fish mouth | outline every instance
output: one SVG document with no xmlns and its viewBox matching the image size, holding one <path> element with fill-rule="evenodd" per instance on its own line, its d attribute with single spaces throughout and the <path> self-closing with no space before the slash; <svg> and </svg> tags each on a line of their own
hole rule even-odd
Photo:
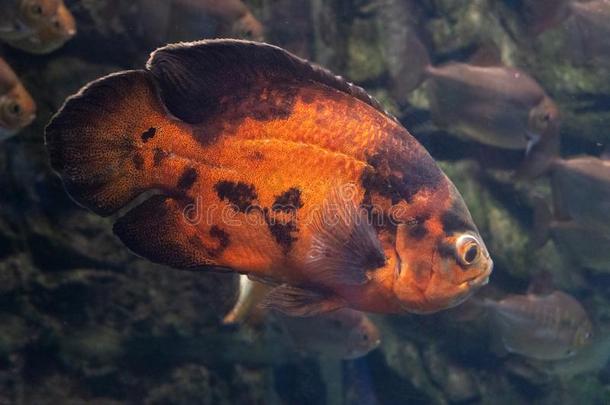
<svg viewBox="0 0 610 405">
<path fill-rule="evenodd" d="M 493 269 L 493 262 L 490 258 L 488 264 L 484 272 L 470 279 L 463 282 L 459 285 L 460 288 L 467 289 L 478 288 L 484 286 L 488 284 L 490 275 Z"/>
</svg>

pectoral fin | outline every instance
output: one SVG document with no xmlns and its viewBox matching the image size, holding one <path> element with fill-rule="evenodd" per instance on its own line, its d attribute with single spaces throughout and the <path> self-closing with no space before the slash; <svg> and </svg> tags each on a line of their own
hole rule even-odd
<svg viewBox="0 0 610 405">
<path fill-rule="evenodd" d="M 264 308 L 269 308 L 290 316 L 301 317 L 309 317 L 336 310 L 346 306 L 346 302 L 338 297 L 329 297 L 315 291 L 304 289 L 283 284 L 270 291 L 265 297 L 260 305 Z"/>
<path fill-rule="evenodd" d="M 341 188 L 335 186 L 320 210 L 315 215 L 311 225 L 312 243 L 306 259 L 306 269 L 313 279 L 319 282 L 331 285 L 343 284 L 350 285 L 359 285 L 368 282 L 367 271 L 376 269 L 384 265 L 386 260 L 376 232 L 369 220 L 366 212 L 358 208 L 347 192 L 342 192 Z"/>
</svg>

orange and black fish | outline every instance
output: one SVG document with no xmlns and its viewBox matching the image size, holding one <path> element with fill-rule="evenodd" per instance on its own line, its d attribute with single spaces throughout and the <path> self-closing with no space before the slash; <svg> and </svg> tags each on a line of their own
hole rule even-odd
<svg viewBox="0 0 610 405">
<path fill-rule="evenodd" d="M 46 141 L 52 164 L 74 200 L 101 215 L 112 215 L 143 193 L 154 190 L 158 193 L 116 220 L 114 231 L 130 250 L 153 261 L 184 269 L 227 269 L 276 284 L 265 299 L 266 305 L 288 314 L 306 316 L 346 307 L 379 313 L 429 313 L 457 305 L 488 281 L 493 265 L 486 248 L 458 191 L 420 144 L 360 88 L 275 46 L 236 40 L 211 40 L 163 47 L 152 54 L 145 70 L 120 72 L 91 83 L 68 100 L 46 129 Z"/>
<path fill-rule="evenodd" d="M 41 24 L 27 36 L 22 38 L 11 40 L 6 40 L 6 44 L 30 53 L 39 54 L 46 54 L 54 51 L 62 46 L 76 34 L 76 23 L 72 14 L 62 1 L 58 6 L 56 14 L 52 19 Z"/>
<path fill-rule="evenodd" d="M 0 141 L 4 140 L 17 133 L 22 129 L 30 124 L 34 120 L 36 113 L 36 105 L 32 98 L 9 65 L 4 60 L 0 58 Z"/>
</svg>

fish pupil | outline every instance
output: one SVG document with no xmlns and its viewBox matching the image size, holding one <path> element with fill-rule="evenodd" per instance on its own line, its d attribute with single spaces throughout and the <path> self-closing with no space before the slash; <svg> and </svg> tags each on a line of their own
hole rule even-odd
<svg viewBox="0 0 610 405">
<path fill-rule="evenodd" d="M 21 108 L 19 104 L 15 103 L 10 108 L 11 113 L 13 113 L 15 115 L 19 115 L 21 111 Z"/>
<path fill-rule="evenodd" d="M 475 245 L 471 245 L 473 246 L 469 247 L 465 255 L 465 260 L 467 263 L 471 263 L 475 260 L 478 255 L 478 247 Z"/>
</svg>

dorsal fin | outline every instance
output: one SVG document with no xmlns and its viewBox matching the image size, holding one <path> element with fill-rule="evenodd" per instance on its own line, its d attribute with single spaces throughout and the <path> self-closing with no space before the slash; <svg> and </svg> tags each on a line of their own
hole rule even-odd
<svg viewBox="0 0 610 405">
<path fill-rule="evenodd" d="M 153 52 L 147 64 L 148 69 L 154 77 L 160 90 L 160 95 L 169 112 L 178 118 L 190 124 L 199 124 L 218 111 L 218 100 L 229 95 L 234 95 L 256 86 L 267 88 L 274 84 L 283 83 L 316 82 L 348 94 L 373 107 L 394 120 L 396 120 L 380 106 L 379 102 L 372 97 L 362 88 L 354 85 L 325 69 L 309 62 L 273 45 L 248 41 L 220 39 L 168 45 Z"/>
</svg>

